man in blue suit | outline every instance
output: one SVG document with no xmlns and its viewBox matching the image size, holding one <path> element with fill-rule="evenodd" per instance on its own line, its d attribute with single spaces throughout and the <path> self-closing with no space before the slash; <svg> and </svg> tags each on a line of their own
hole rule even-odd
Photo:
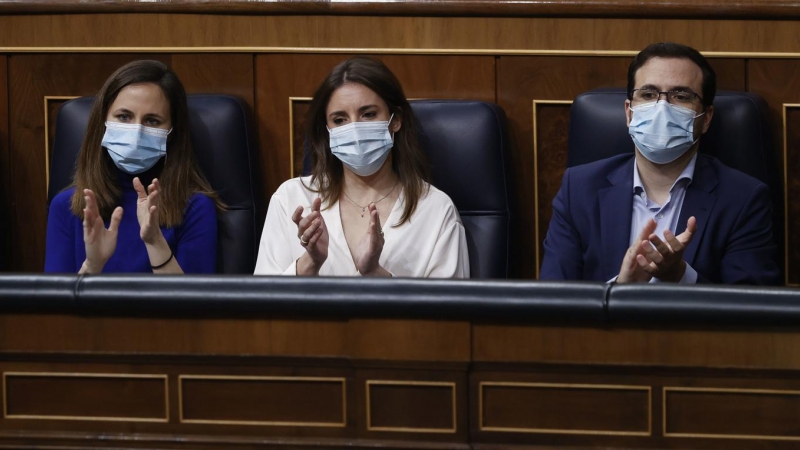
<svg viewBox="0 0 800 450">
<path fill-rule="evenodd" d="M 626 154 L 567 169 L 553 204 L 553 214 L 544 244 L 545 254 L 539 279 L 648 282 L 781 284 L 772 232 L 770 193 L 767 186 L 759 181 L 724 165 L 715 158 L 698 153 L 699 139 L 707 130 L 712 119 L 716 82 L 715 72 L 702 55 L 690 47 L 672 43 L 651 44 L 636 56 L 628 71 L 628 98 L 624 105 L 630 134 L 635 148 L 634 155 Z"/>
</svg>

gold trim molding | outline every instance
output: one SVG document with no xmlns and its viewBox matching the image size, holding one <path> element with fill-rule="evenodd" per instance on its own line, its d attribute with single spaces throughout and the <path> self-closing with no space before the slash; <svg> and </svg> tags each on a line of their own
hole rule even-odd
<svg viewBox="0 0 800 450">
<path fill-rule="evenodd" d="M 289 97 L 289 134 L 288 132 L 289 140 L 290 168 L 289 179 L 291 179 L 299 176 L 302 174 L 295 174 L 294 169 L 295 160 L 294 137 L 294 108 L 295 102 L 309 102 L 313 99 L 310 97 Z"/>
<path fill-rule="evenodd" d="M 670 438 L 703 438 L 726 439 L 735 439 L 746 440 L 751 439 L 781 441 L 800 441 L 800 436 L 747 435 L 731 434 L 695 433 L 671 433 L 667 432 L 667 392 L 724 393 L 746 394 L 763 395 L 789 395 L 800 396 L 800 391 L 759 389 L 723 388 L 699 388 L 677 387 L 670 387 L 664 386 L 662 396 L 662 436 Z"/>
<path fill-rule="evenodd" d="M 347 426 L 347 414 L 346 379 L 342 377 L 317 377 L 285 376 L 229 376 L 207 375 L 178 375 L 178 391 L 179 423 L 192 424 L 246 425 L 251 426 L 279 426 L 312 427 L 343 428 Z M 301 382 L 341 383 L 342 389 L 342 422 L 303 422 L 281 421 L 252 421 L 201 419 L 185 419 L 183 408 L 183 380 L 249 381 L 278 381 Z"/>
<path fill-rule="evenodd" d="M 538 137 L 537 114 L 537 106 L 542 105 L 572 105 L 573 100 L 541 100 L 533 99 L 532 104 L 532 119 L 533 139 L 534 177 L 534 241 L 535 263 L 535 275 L 538 280 L 541 267 L 541 260 L 539 216 L 539 192 L 538 185 L 539 181 L 538 158 Z"/>
<path fill-rule="evenodd" d="M 109 373 L 70 373 L 48 372 L 3 372 L 3 396 L 2 400 L 3 404 L 3 418 L 8 419 L 64 420 L 81 421 L 141 422 L 158 423 L 165 423 L 169 422 L 169 390 L 168 375 L 152 374 L 131 374 Z M 138 379 L 152 379 L 163 380 L 165 401 L 164 408 L 165 413 L 164 418 L 111 417 L 95 416 L 71 416 L 49 415 L 22 415 L 8 414 L 7 394 L 7 377 L 40 377 L 63 378 L 104 378 L 117 379 L 121 378 Z"/>
<path fill-rule="evenodd" d="M 794 283 L 789 284 L 789 229 L 790 231 L 788 218 L 789 214 L 788 185 L 788 150 L 787 109 L 800 109 L 800 104 L 788 103 L 783 103 L 782 108 L 783 152 L 783 184 L 784 206 L 784 277 L 785 275 L 784 284 L 789 287 L 800 287 L 800 284 Z"/>
<path fill-rule="evenodd" d="M 457 433 L 457 405 L 456 394 L 457 390 L 455 382 L 412 381 L 392 380 L 367 380 L 365 385 L 366 389 L 366 426 L 368 431 L 394 432 L 407 433 Z M 452 399 L 452 411 L 453 423 L 451 428 L 428 428 L 406 427 L 376 427 L 372 425 L 371 408 L 371 397 L 370 392 L 371 386 L 416 386 L 439 387 L 450 387 Z"/>
<path fill-rule="evenodd" d="M 158 46 L 114 47 L 92 46 L 81 47 L 35 46 L 19 47 L 0 47 L 0 53 L 172 53 L 317 53 L 340 54 L 411 54 L 434 55 L 483 55 L 506 56 L 583 56 L 606 57 L 634 57 L 640 50 L 586 50 L 520 49 L 436 48 L 393 48 L 297 47 L 247 46 Z M 741 52 L 701 51 L 706 58 L 784 59 L 800 59 L 800 52 Z"/>
<path fill-rule="evenodd" d="M 623 436 L 652 436 L 652 386 L 624 385 L 584 384 L 552 383 L 524 382 L 499 382 L 481 381 L 478 386 L 479 396 L 478 401 L 479 431 L 549 434 Z M 497 427 L 485 427 L 484 422 L 484 404 L 483 399 L 485 386 L 501 387 L 544 388 L 550 389 L 589 390 L 645 391 L 648 397 L 647 414 L 648 428 L 646 432 L 628 431 L 598 430 L 566 429 L 532 428 Z"/>
</svg>

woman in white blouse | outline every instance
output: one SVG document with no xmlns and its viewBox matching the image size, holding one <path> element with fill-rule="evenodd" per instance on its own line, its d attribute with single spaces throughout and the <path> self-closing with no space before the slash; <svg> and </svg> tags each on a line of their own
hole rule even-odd
<svg viewBox="0 0 800 450">
<path fill-rule="evenodd" d="M 428 175 L 425 155 L 418 143 L 415 118 L 398 80 L 381 61 L 356 56 L 337 65 L 315 92 L 307 118 L 307 131 L 313 168 L 311 176 L 287 180 L 272 196 L 260 244 L 255 274 L 433 277 L 469 277 L 469 265 L 464 229 L 457 211 L 449 197 L 426 182 Z"/>
</svg>

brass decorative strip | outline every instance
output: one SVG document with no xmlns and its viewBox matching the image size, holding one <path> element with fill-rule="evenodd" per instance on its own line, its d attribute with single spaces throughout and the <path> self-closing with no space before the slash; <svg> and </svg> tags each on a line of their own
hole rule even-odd
<svg viewBox="0 0 800 450">
<path fill-rule="evenodd" d="M 499 382 L 481 381 L 478 387 L 479 394 L 478 403 L 479 431 L 550 434 L 585 435 L 628 436 L 652 436 L 652 386 L 622 385 L 584 384 L 554 383 L 520 382 Z M 580 390 L 592 390 L 642 391 L 648 394 L 648 403 L 647 407 L 648 415 L 647 419 L 648 427 L 647 432 L 568 429 L 532 428 L 488 427 L 484 425 L 484 416 L 483 403 L 484 390 L 485 386 L 502 387 L 540 388 Z"/>
<path fill-rule="evenodd" d="M 312 97 L 289 97 L 289 134 L 288 132 L 289 140 L 290 162 L 290 168 L 289 179 L 290 179 L 303 175 L 301 174 L 295 174 L 294 169 L 295 156 L 294 141 L 294 102 L 311 101 Z"/>
<path fill-rule="evenodd" d="M 392 16 L 396 15 L 429 17 L 433 16 L 454 17 L 578 17 L 601 18 L 680 18 L 749 19 L 758 18 L 781 19 L 797 17 L 797 10 L 791 2 L 781 2 L 766 0 L 754 0 L 726 3 L 713 0 L 692 1 L 688 0 L 652 0 L 647 3 L 648 8 L 641 8 L 638 3 L 609 0 L 578 0 L 567 2 L 558 2 L 534 0 L 453 0 L 434 2 L 427 0 L 395 0 L 391 1 L 373 0 L 201 0 L 174 0 L 167 2 L 155 2 L 151 0 L 106 0 L 102 2 L 88 2 L 84 0 L 62 0 L 49 2 L 16 0 L 1 3 L 0 10 L 3 14 L 140 14 L 144 13 L 181 14 L 326 15 Z"/>
<path fill-rule="evenodd" d="M 62 420 L 83 421 L 137 422 L 164 423 L 169 422 L 169 398 L 168 375 L 150 374 L 93 373 L 84 373 L 34 372 L 3 372 L 3 418 L 8 419 Z M 7 390 L 8 384 L 7 379 L 11 377 L 41 377 L 64 378 L 108 378 L 115 379 L 119 378 L 138 379 L 158 379 L 163 380 L 165 401 L 163 418 L 112 417 L 98 416 L 73 416 L 51 415 L 24 415 L 8 414 L 8 394 Z"/>
<path fill-rule="evenodd" d="M 789 223 L 788 219 L 789 211 L 788 188 L 788 150 L 787 111 L 790 108 L 800 109 L 800 104 L 784 103 L 782 107 L 783 150 L 783 177 L 784 211 L 784 282 L 786 286 L 793 287 L 800 287 L 800 284 L 794 283 L 789 284 Z"/>
<path fill-rule="evenodd" d="M 367 431 L 374 431 L 395 432 L 406 433 L 457 433 L 457 412 L 456 389 L 456 382 L 415 381 L 393 380 L 366 380 L 366 401 Z M 426 428 L 404 427 L 378 427 L 372 426 L 372 421 L 370 391 L 371 386 L 425 386 L 450 387 L 452 391 L 452 411 L 453 423 L 451 428 Z"/>
<path fill-rule="evenodd" d="M 668 387 L 664 386 L 662 396 L 662 433 L 664 437 L 681 438 L 699 438 L 732 439 L 747 440 L 752 439 L 782 441 L 800 441 L 800 436 L 784 436 L 733 434 L 691 433 L 671 433 L 667 432 L 667 392 L 674 392 L 724 393 L 753 394 L 766 395 L 789 395 L 800 396 L 800 391 L 782 390 L 758 389 L 726 388 L 699 388 L 677 387 Z"/>
<path fill-rule="evenodd" d="M 342 377 L 318 377 L 286 376 L 233 376 L 211 375 L 178 375 L 178 390 L 179 422 L 190 424 L 209 424 L 232 425 L 265 426 L 323 427 L 333 427 L 342 428 L 347 427 L 346 379 Z M 232 381 L 265 381 L 316 382 L 332 383 L 337 382 L 341 383 L 342 389 L 342 422 L 304 422 L 282 421 L 247 421 L 204 419 L 185 419 L 183 408 L 183 380 L 209 380 Z"/>
<path fill-rule="evenodd" d="M 537 105 L 572 105 L 573 100 L 540 100 L 534 99 L 532 103 L 533 155 L 534 159 L 534 226 L 535 233 L 534 235 L 535 267 L 535 277 L 539 279 L 541 262 L 539 215 L 539 194 L 538 183 L 539 179 L 538 162 L 538 137 L 537 114 Z"/>
<path fill-rule="evenodd" d="M 30 47 L 0 47 L 0 54 L 25 53 L 269 53 L 273 54 L 288 53 L 365 54 L 410 54 L 433 55 L 483 55 L 506 56 L 583 56 L 606 57 L 633 57 L 641 50 L 580 50 L 516 49 L 436 48 L 394 48 L 296 47 L 246 46 L 200 46 L 196 47 L 174 46 L 149 47 L 145 46 L 133 47 L 107 47 L 97 46 L 75 47 L 46 47 L 28 46 Z M 700 51 L 707 58 L 785 59 L 800 59 L 800 52 L 740 52 Z"/>
<path fill-rule="evenodd" d="M 45 192 L 49 191 L 50 164 L 49 131 L 48 102 L 60 100 L 68 101 L 80 97 L 76 96 L 44 96 L 44 130 L 45 148 L 46 178 L 45 176 L 46 187 Z"/>
</svg>

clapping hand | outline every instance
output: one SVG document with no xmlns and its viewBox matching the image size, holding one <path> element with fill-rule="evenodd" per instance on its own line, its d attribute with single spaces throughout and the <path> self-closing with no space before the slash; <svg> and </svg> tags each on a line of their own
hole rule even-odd
<svg viewBox="0 0 800 450">
<path fill-rule="evenodd" d="M 119 224 L 123 213 L 122 207 L 116 207 L 112 214 L 108 229 L 106 229 L 98 208 L 95 195 L 90 189 L 84 189 L 85 206 L 83 212 L 83 235 L 86 255 L 86 259 L 79 273 L 95 274 L 100 273 L 108 260 L 113 254 L 116 248 Z"/>
<path fill-rule="evenodd" d="M 379 213 L 374 203 L 370 203 L 368 206 L 370 217 L 370 221 L 365 234 L 359 242 L 356 251 L 355 259 L 357 269 L 363 275 L 376 275 L 386 271 L 380 270 L 379 260 L 384 246 L 384 234 L 381 228 Z"/>
<path fill-rule="evenodd" d="M 315 198 L 312 203 L 311 212 L 303 218 L 303 206 L 298 206 L 292 216 L 292 220 L 297 226 L 297 235 L 301 245 L 306 248 L 306 253 L 298 260 L 297 275 L 317 275 L 321 267 L 328 257 L 328 249 L 329 237 L 326 225 L 320 211 L 321 205 L 321 198 Z"/>
</svg>

